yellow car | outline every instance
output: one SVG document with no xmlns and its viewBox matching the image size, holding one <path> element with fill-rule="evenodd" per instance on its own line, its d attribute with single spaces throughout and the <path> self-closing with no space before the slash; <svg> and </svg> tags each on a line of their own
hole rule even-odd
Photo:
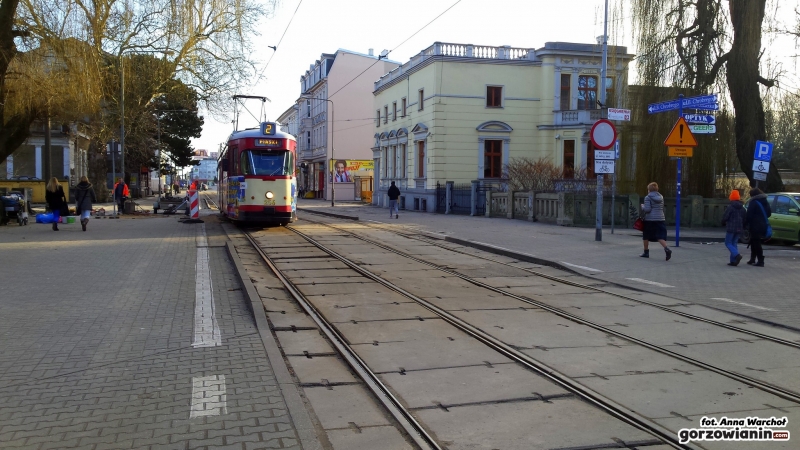
<svg viewBox="0 0 800 450">
<path fill-rule="evenodd" d="M 773 231 L 772 240 L 781 241 L 793 245 L 800 242 L 800 193 L 792 193 L 780 192 L 767 194 L 767 200 L 771 208 L 772 214 L 768 219 Z M 746 230 L 741 239 L 744 244 L 749 243 L 749 234 Z M 749 206 L 749 201 L 745 206 Z"/>
</svg>

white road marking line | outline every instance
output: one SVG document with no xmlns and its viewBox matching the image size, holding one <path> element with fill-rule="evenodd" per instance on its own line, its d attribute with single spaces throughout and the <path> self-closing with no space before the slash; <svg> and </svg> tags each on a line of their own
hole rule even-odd
<svg viewBox="0 0 800 450">
<path fill-rule="evenodd" d="M 196 277 L 196 291 L 194 337 L 192 346 L 196 348 L 201 347 L 213 347 L 221 345 L 221 333 L 215 315 L 215 307 L 213 299 L 212 284 L 209 263 L 209 259 L 207 243 L 204 224 L 201 229 L 202 234 L 200 242 L 206 242 L 206 246 L 197 248 Z"/>
<path fill-rule="evenodd" d="M 754 308 L 762 310 L 771 311 L 778 311 L 778 310 L 770 308 L 753 305 L 748 303 L 740 302 L 725 298 L 712 298 L 710 299 L 715 300 L 722 301 L 737 304 Z"/>
<path fill-rule="evenodd" d="M 227 414 L 225 375 L 213 375 L 204 377 L 192 377 L 192 395 L 190 415 L 190 419 L 205 416 L 214 416 Z"/>
<path fill-rule="evenodd" d="M 569 266 L 589 271 L 601 273 L 604 271 L 600 270 L 584 266 L 574 264 L 562 261 L 561 262 L 561 263 Z"/>
<path fill-rule="evenodd" d="M 639 278 L 625 278 L 628 280 L 635 281 L 660 287 L 668 288 L 672 288 L 675 287 L 667 284 L 652 281 Z"/>
</svg>

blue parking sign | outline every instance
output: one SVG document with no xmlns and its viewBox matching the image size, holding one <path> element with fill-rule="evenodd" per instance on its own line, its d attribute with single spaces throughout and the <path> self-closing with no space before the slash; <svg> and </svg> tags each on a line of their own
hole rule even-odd
<svg viewBox="0 0 800 450">
<path fill-rule="evenodd" d="M 773 143 L 769 142 L 761 141 L 757 141 L 755 148 L 754 159 L 767 162 L 771 161 L 772 154 L 773 150 Z"/>
</svg>

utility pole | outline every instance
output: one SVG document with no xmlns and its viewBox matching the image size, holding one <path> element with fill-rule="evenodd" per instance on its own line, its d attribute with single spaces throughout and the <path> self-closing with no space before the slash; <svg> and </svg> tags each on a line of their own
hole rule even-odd
<svg viewBox="0 0 800 450">
<path fill-rule="evenodd" d="M 607 61 L 607 34 L 608 12 L 608 0 L 605 0 L 604 13 L 604 29 L 602 47 L 602 54 L 600 82 L 600 102 L 602 106 L 601 113 L 601 118 L 607 118 L 606 95 Z M 596 195 L 596 228 L 595 241 L 602 241 L 602 223 L 603 201 L 603 174 L 597 174 Z"/>
</svg>

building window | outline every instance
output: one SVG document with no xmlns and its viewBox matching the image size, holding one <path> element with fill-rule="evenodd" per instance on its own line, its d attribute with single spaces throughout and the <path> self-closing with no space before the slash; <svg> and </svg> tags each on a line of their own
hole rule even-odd
<svg viewBox="0 0 800 450">
<path fill-rule="evenodd" d="M 397 152 L 397 147 L 395 146 L 391 146 L 391 154 L 390 158 L 391 162 L 392 165 L 390 171 L 392 179 L 397 177 L 397 156 L 396 158 Z"/>
<path fill-rule="evenodd" d="M 563 178 L 571 179 L 574 178 L 575 154 L 575 140 L 564 140 L 564 147 L 563 151 L 564 155 L 563 160 Z"/>
<path fill-rule="evenodd" d="M 425 172 L 424 168 L 425 158 L 425 141 L 418 141 L 417 144 L 418 148 L 417 155 L 417 178 L 425 178 Z"/>
<path fill-rule="evenodd" d="M 307 100 L 306 104 L 307 110 L 307 117 L 311 118 L 311 109 L 310 100 Z"/>
<path fill-rule="evenodd" d="M 578 93 L 578 109 L 583 110 L 588 110 L 597 109 L 597 78 L 593 76 L 579 76 Z"/>
<path fill-rule="evenodd" d="M 311 149 L 311 131 L 307 132 L 307 149 Z"/>
<path fill-rule="evenodd" d="M 388 157 L 387 159 L 388 153 L 388 149 L 389 148 L 385 147 L 382 150 L 382 159 L 384 163 L 382 170 L 384 179 L 385 178 L 387 178 L 388 168 Z"/>
<path fill-rule="evenodd" d="M 560 110 L 570 110 L 571 90 L 571 74 L 561 74 L 560 99 Z"/>
<path fill-rule="evenodd" d="M 502 107 L 502 87 L 498 86 L 487 86 L 486 97 L 486 107 Z"/>
<path fill-rule="evenodd" d="M 424 89 L 420 89 L 419 92 L 418 106 L 418 110 L 421 111 L 424 109 Z"/>
<path fill-rule="evenodd" d="M 388 122 L 388 106 L 384 106 L 384 122 L 382 123 L 387 124 Z"/>
<path fill-rule="evenodd" d="M 484 140 L 484 178 L 500 178 L 502 174 L 502 148 L 503 140 Z"/>
<path fill-rule="evenodd" d="M 376 110 L 376 127 L 380 127 L 380 109 Z"/>
<path fill-rule="evenodd" d="M 402 98 L 401 102 L 402 108 L 402 116 L 400 117 L 406 117 L 407 113 L 407 100 L 406 98 Z"/>
</svg>

